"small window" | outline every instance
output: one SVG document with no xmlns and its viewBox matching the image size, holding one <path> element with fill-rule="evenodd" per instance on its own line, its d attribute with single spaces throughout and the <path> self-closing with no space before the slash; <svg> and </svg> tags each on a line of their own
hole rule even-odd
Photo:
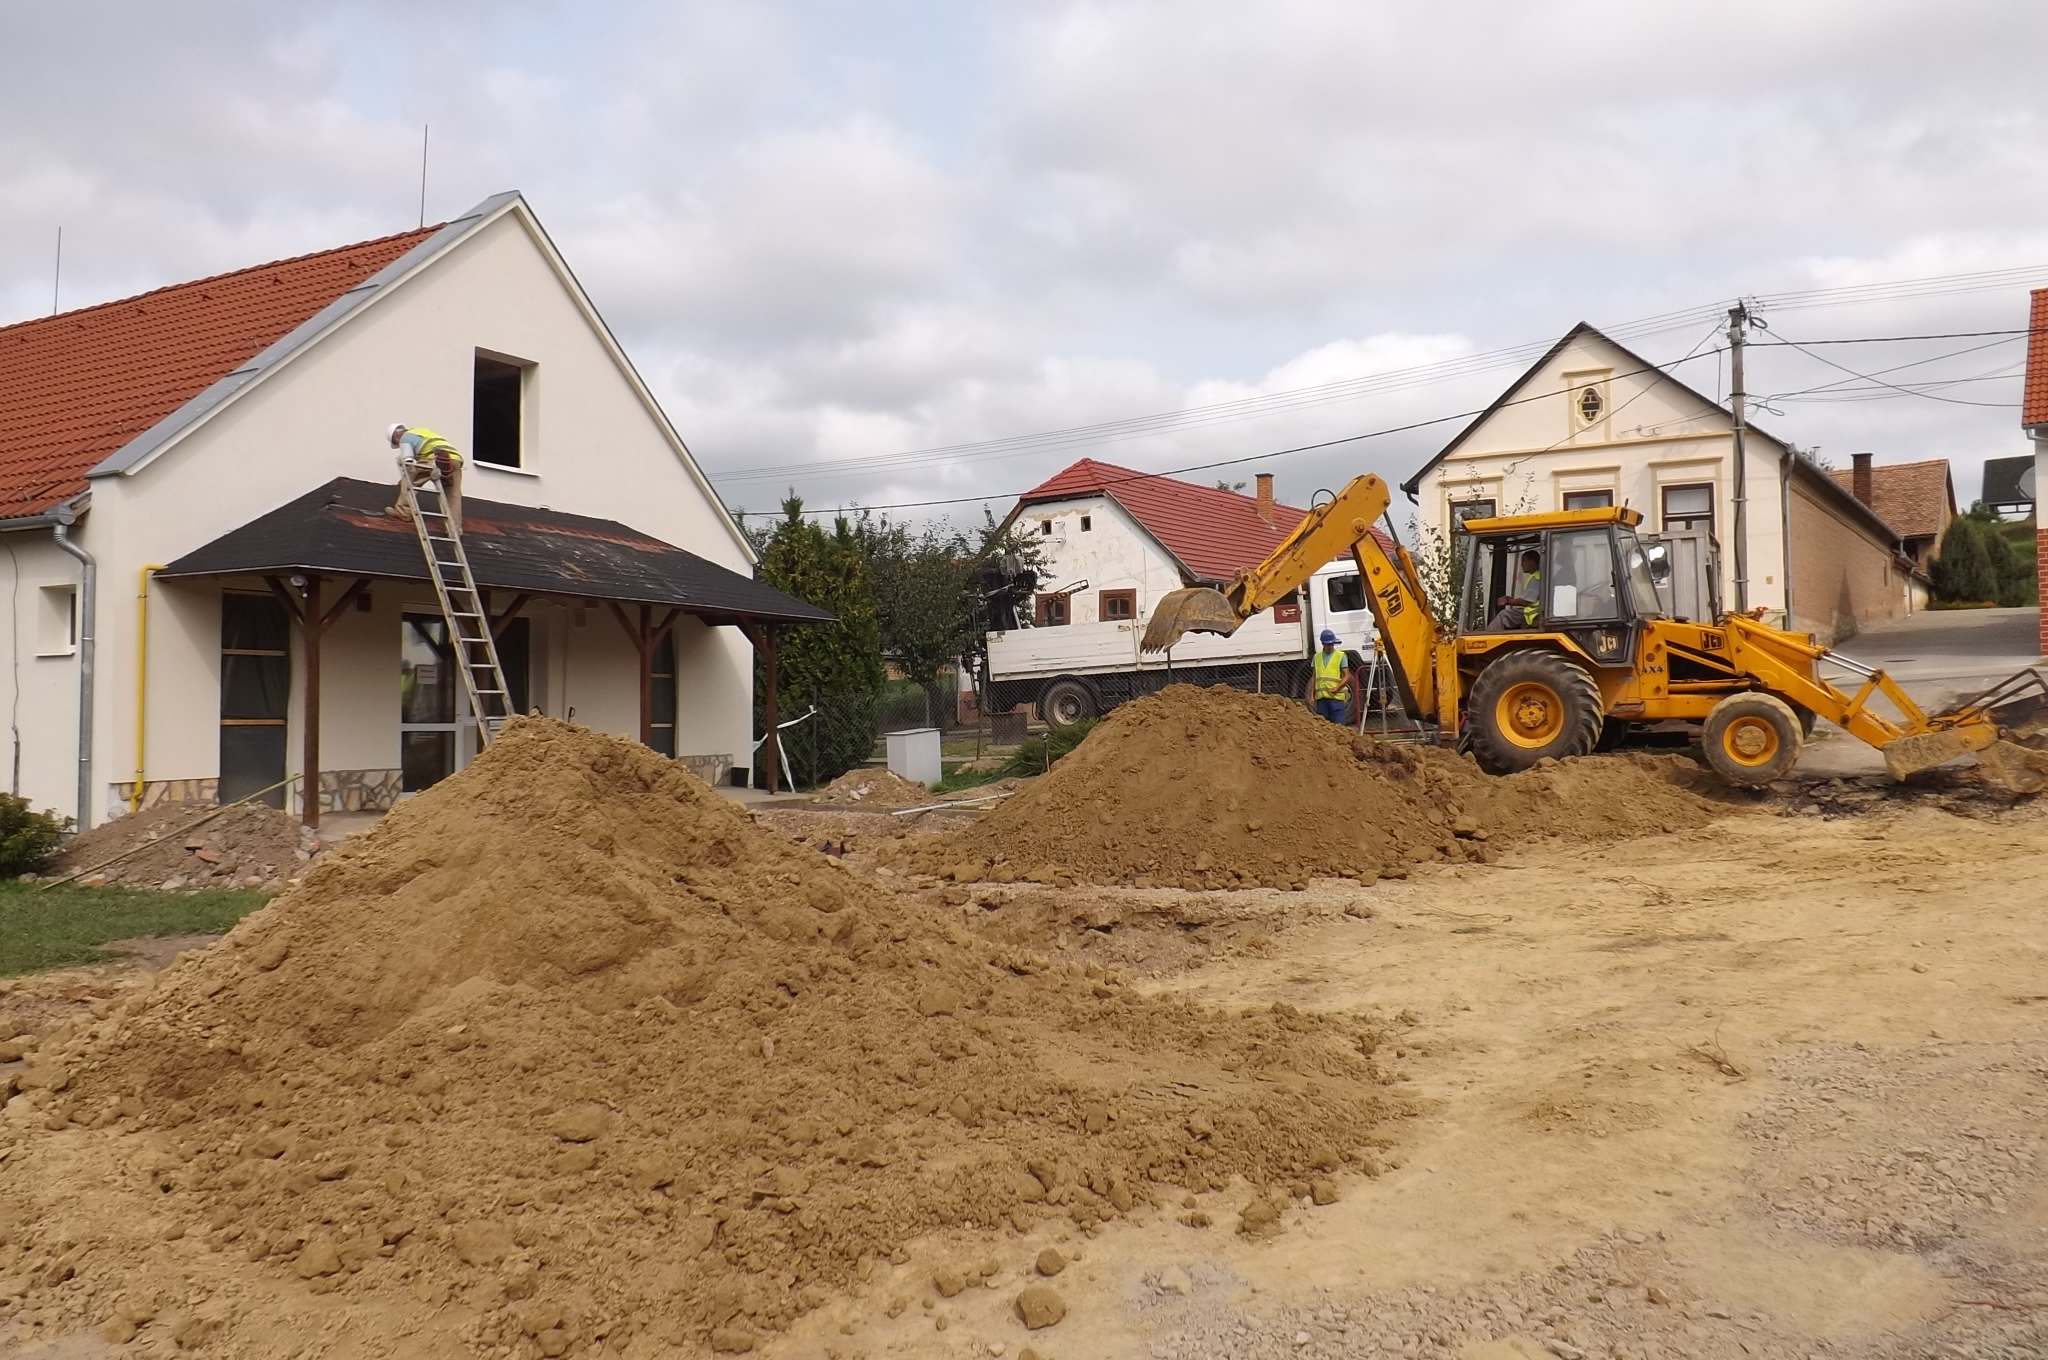
<svg viewBox="0 0 2048 1360">
<path fill-rule="evenodd" d="M 1132 589 L 1106 590 L 1099 593 L 1099 618 L 1106 622 L 1132 622 L 1136 615 L 1136 591 Z"/>
<path fill-rule="evenodd" d="M 1492 518 L 1496 513 L 1496 502 L 1490 498 L 1480 498 L 1452 503 L 1451 515 L 1455 529 L 1461 530 L 1468 520 Z"/>
<path fill-rule="evenodd" d="M 75 653 L 78 641 L 77 590 L 74 585 L 41 587 L 37 652 L 43 656 L 66 656 Z"/>
<path fill-rule="evenodd" d="M 1070 621 L 1070 596 L 1063 594 L 1041 594 L 1035 598 L 1035 626 L 1046 627 L 1066 626 Z"/>
<path fill-rule="evenodd" d="M 1563 508 L 1567 511 L 1573 511 L 1606 508 L 1611 508 L 1615 502 L 1612 490 L 1566 492 L 1563 498 L 1564 504 Z"/>
<path fill-rule="evenodd" d="M 1597 423 L 1605 411 L 1605 401 L 1598 387 L 1590 385 L 1581 389 L 1576 400 L 1576 408 L 1581 424 L 1589 426 Z"/>
<path fill-rule="evenodd" d="M 1049 519 L 1039 521 L 1039 529 L 1042 536 L 1050 537 L 1053 532 L 1053 521 Z"/>
<path fill-rule="evenodd" d="M 1715 488 L 1710 484 L 1669 485 L 1662 490 L 1662 528 L 1668 532 L 1698 529 L 1713 532 Z"/>
<path fill-rule="evenodd" d="M 527 376 L 532 366 L 496 358 L 480 352 L 475 355 L 472 455 L 477 462 L 507 468 L 523 467 L 522 417 Z"/>
<path fill-rule="evenodd" d="M 1088 515 L 1082 515 L 1080 518 L 1080 530 L 1083 532 L 1089 532 L 1092 528 L 1092 517 Z"/>
<path fill-rule="evenodd" d="M 1328 609 L 1333 613 L 1351 613 L 1365 610 L 1367 606 L 1360 576 L 1352 574 L 1330 578 L 1327 587 Z"/>
</svg>

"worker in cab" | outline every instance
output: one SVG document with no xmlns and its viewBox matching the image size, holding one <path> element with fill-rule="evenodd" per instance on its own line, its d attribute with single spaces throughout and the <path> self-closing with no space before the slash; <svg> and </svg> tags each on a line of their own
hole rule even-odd
<svg viewBox="0 0 2048 1360">
<path fill-rule="evenodd" d="M 1334 631 L 1326 628 L 1320 634 L 1321 648 L 1313 659 L 1313 707 L 1317 714 L 1341 725 L 1348 723 L 1348 697 L 1355 684 L 1349 654 L 1337 646 L 1338 638 Z"/>
<path fill-rule="evenodd" d="M 445 493 L 445 507 L 451 531 L 459 534 L 461 526 L 461 483 L 464 460 L 458 449 L 449 441 L 430 429 L 394 423 L 388 431 L 389 446 L 401 452 L 401 475 L 408 478 L 415 487 L 427 485 L 437 470 Z M 396 505 L 387 508 L 387 513 L 402 517 L 406 513 Z"/>
<path fill-rule="evenodd" d="M 1531 549 L 1523 551 L 1519 560 L 1519 569 L 1512 580 L 1510 592 L 1496 599 L 1497 612 L 1488 624 L 1491 632 L 1534 628 L 1538 618 L 1542 593 L 1541 554 Z"/>
</svg>

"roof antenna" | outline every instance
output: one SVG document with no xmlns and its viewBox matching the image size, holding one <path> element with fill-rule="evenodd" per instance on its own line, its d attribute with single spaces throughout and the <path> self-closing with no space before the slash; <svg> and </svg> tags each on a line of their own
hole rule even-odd
<svg viewBox="0 0 2048 1360">
<path fill-rule="evenodd" d="M 59 307 L 59 292 L 61 284 L 62 240 L 62 228 L 60 224 L 57 229 L 55 263 L 53 274 L 53 290 L 52 315 L 57 315 Z"/>
<path fill-rule="evenodd" d="M 423 124 L 419 208 L 419 227 L 423 229 L 424 225 L 428 166 L 428 137 L 430 128 L 430 124 Z"/>
</svg>

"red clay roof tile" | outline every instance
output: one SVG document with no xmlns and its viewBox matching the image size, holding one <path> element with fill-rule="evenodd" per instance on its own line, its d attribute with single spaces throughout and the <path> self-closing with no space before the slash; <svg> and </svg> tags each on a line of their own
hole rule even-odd
<svg viewBox="0 0 2048 1360">
<path fill-rule="evenodd" d="M 1022 495 L 1019 507 L 1094 494 L 1106 495 L 1117 502 L 1191 574 L 1205 580 L 1228 581 L 1238 569 L 1254 566 L 1271 554 L 1307 513 L 1299 508 L 1276 504 L 1273 524 L 1259 517 L 1256 499 L 1219 488 L 1202 486 L 1084 458 Z"/>
<path fill-rule="evenodd" d="M 2048 289 L 2035 289 L 2031 295 L 2029 345 L 2023 401 L 2022 426 L 2048 425 Z"/>
<path fill-rule="evenodd" d="M 142 295 L 0 328 L 0 520 L 37 514 L 85 490 L 88 470 L 439 229 L 439 225 L 155 290 Z"/>
<path fill-rule="evenodd" d="M 1956 513 L 1949 463 L 1944 458 L 1910 463 L 1872 466 L 1871 509 L 1902 537 L 1940 536 Z M 1835 482 L 1853 494 L 1853 469 L 1829 469 L 1829 474 Z"/>
</svg>

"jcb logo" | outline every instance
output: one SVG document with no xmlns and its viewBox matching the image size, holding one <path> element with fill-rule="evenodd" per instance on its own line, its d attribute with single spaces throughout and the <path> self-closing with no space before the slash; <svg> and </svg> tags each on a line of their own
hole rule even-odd
<svg viewBox="0 0 2048 1360">
<path fill-rule="evenodd" d="M 1721 650 L 1725 645 L 1725 636 L 1717 632 L 1709 632 L 1702 633 L 1702 646 L 1709 650 Z"/>
<path fill-rule="evenodd" d="M 1396 617 L 1402 612 L 1404 607 L 1398 583 L 1391 583 L 1377 592 L 1384 606 L 1388 617 Z"/>
</svg>

